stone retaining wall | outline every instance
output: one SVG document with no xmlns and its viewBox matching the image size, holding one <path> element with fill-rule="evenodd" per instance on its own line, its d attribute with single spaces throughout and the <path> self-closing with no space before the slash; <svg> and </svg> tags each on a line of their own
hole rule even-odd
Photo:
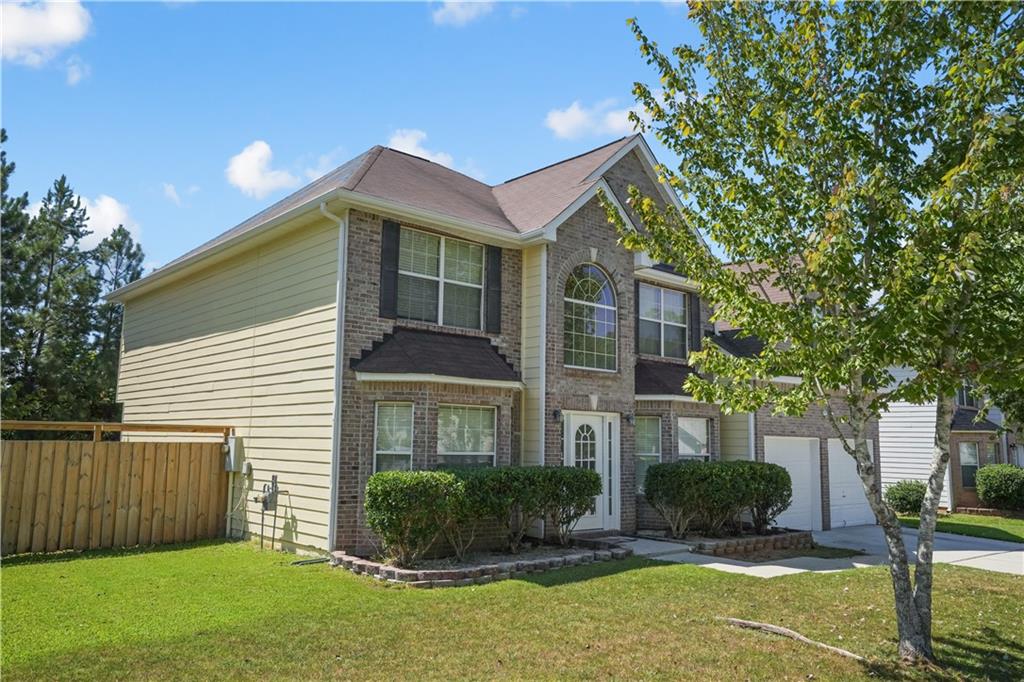
<svg viewBox="0 0 1024 682">
<path fill-rule="evenodd" d="M 344 568 L 358 574 L 370 575 L 378 579 L 419 588 L 434 588 L 463 586 L 488 583 L 534 573 L 540 573 L 559 568 L 625 558 L 632 555 L 632 550 L 624 548 L 578 550 L 563 556 L 501 562 L 469 567 L 424 570 L 399 568 L 382 563 L 340 552 L 333 552 L 331 562 L 333 566 Z"/>
<path fill-rule="evenodd" d="M 957 507 L 955 512 L 960 513 L 987 516 L 993 516 L 1011 518 L 1024 518 L 1024 511 L 1003 510 L 988 508 L 966 507 Z M 943 519 L 940 514 L 939 520 Z"/>
<path fill-rule="evenodd" d="M 754 552 L 793 549 L 808 549 L 814 546 L 812 534 L 810 531 L 794 531 L 780 534 L 722 539 L 702 539 L 693 546 L 696 552 L 718 556 L 738 556 Z"/>
</svg>

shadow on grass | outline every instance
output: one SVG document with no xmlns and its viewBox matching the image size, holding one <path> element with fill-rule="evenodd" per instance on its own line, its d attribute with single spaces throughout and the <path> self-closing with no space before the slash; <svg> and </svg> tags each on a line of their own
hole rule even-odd
<svg viewBox="0 0 1024 682">
<path fill-rule="evenodd" d="M 138 546 L 126 548 L 97 549 L 89 550 L 69 550 L 53 553 L 22 554 L 3 558 L 2 566 L 6 567 L 35 564 L 46 564 L 104 558 L 123 557 L 138 555 L 181 551 L 203 547 L 237 543 L 245 541 L 216 538 L 183 543 L 160 545 Z"/>
<path fill-rule="evenodd" d="M 1010 640 L 991 627 L 984 627 L 980 634 L 972 637 L 934 637 L 940 664 L 948 665 L 968 678 L 1002 680 L 1024 680 L 1024 650 L 1020 642 Z"/>
<path fill-rule="evenodd" d="M 638 557 L 559 568 L 540 573 L 521 576 L 516 576 L 513 580 L 530 583 L 543 587 L 555 587 L 628 572 L 635 570 L 652 567 L 670 565 L 666 563 Z"/>
</svg>

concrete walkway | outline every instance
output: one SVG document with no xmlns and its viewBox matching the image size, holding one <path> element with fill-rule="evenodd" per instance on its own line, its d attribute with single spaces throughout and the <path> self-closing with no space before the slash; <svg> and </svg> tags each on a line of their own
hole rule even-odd
<svg viewBox="0 0 1024 682">
<path fill-rule="evenodd" d="M 769 562 L 755 563 L 691 552 L 688 545 L 655 539 L 637 538 L 622 542 L 621 546 L 631 548 L 635 555 L 669 562 L 691 564 L 726 572 L 768 578 L 805 572 L 829 572 L 887 564 L 887 550 L 881 529 L 876 526 L 859 526 L 814 533 L 814 541 L 820 545 L 864 551 L 865 555 L 838 559 L 828 559 L 813 557 L 798 557 Z M 1020 575 L 1024 575 L 1024 545 L 1013 543 L 936 532 L 935 561 Z M 910 557 L 916 546 L 917 535 L 914 529 L 905 529 L 904 535 Z"/>
</svg>

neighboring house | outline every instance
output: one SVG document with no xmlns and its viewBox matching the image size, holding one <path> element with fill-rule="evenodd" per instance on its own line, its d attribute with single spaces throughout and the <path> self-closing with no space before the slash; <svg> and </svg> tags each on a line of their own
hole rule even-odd
<svg viewBox="0 0 1024 682">
<path fill-rule="evenodd" d="M 950 440 L 950 459 L 940 504 L 943 509 L 954 510 L 958 507 L 980 507 L 975 487 L 975 476 L 979 467 L 994 463 L 1011 463 L 1024 466 L 1024 443 L 1020 443 L 1013 430 L 1002 429 L 1004 416 L 997 408 L 979 416 L 979 401 L 968 388 L 957 391 Z M 931 470 L 934 453 L 936 403 L 918 404 L 900 402 L 892 404 L 879 423 L 882 480 L 884 488 L 903 480 L 927 481 Z M 897 368 L 891 371 L 897 382 L 913 377 L 912 370 Z"/>
<path fill-rule="evenodd" d="M 604 489 L 578 530 L 631 532 L 660 523 L 638 493 L 647 465 L 684 458 L 747 458 L 779 462 L 788 468 L 794 480 L 794 504 L 779 522 L 800 529 L 870 522 L 855 472 L 822 416 L 723 415 L 718 406 L 696 402 L 682 391 L 688 353 L 709 339 L 736 353 L 750 352 L 746 340 L 716 333 L 691 281 L 622 247 L 596 195 L 601 189 L 628 222 L 634 217 L 623 201 L 631 184 L 668 205 L 679 200 L 657 180 L 653 155 L 641 136 L 630 136 L 493 187 L 406 153 L 376 146 L 245 222 L 112 295 L 126 306 L 118 393 L 126 421 L 207 422 L 235 426 L 250 471 L 234 477 L 232 529 L 260 533 L 261 511 L 253 496 L 278 476 L 277 539 L 285 548 L 369 550 L 375 541 L 364 522 L 363 492 L 375 470 L 432 468 L 449 464 L 585 466 L 601 473 Z"/>
</svg>

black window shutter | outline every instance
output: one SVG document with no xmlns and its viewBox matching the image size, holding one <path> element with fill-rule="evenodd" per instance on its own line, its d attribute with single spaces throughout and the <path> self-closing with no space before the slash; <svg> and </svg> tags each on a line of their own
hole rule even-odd
<svg viewBox="0 0 1024 682">
<path fill-rule="evenodd" d="M 700 351 L 702 342 L 703 332 L 701 324 L 701 312 L 700 299 L 698 295 L 694 293 L 688 294 L 689 322 L 688 320 L 690 336 L 689 343 L 689 351 Z"/>
<path fill-rule="evenodd" d="M 380 318 L 397 318 L 397 294 L 400 227 L 396 221 L 384 220 L 382 231 L 381 256 L 380 297 Z"/>
<path fill-rule="evenodd" d="M 485 289 L 485 331 L 494 334 L 501 334 L 501 327 L 502 289 L 501 279 L 502 257 L 502 248 L 493 246 L 487 246 L 485 269 L 486 276 Z"/>
<path fill-rule="evenodd" d="M 640 351 L 640 284 L 639 280 L 634 280 L 634 355 L 639 355 Z"/>
</svg>

